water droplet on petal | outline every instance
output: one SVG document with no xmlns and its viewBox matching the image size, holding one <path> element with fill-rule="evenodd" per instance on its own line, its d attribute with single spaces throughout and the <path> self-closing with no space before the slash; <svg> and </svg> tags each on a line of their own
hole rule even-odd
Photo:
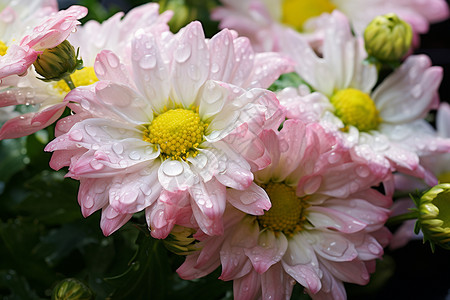
<svg viewBox="0 0 450 300">
<path fill-rule="evenodd" d="M 130 159 L 135 160 L 139 160 L 141 157 L 140 153 L 137 151 L 131 151 L 128 156 L 129 156 Z"/>
<path fill-rule="evenodd" d="M 361 166 L 356 167 L 356 173 L 361 177 L 365 178 L 370 175 L 370 170 L 367 166 L 363 165 L 359 165 Z"/>
<path fill-rule="evenodd" d="M 210 69 L 212 73 L 217 73 L 220 69 L 219 65 L 217 63 L 213 63 L 211 66 L 211 69 Z"/>
<path fill-rule="evenodd" d="M 92 208 L 94 205 L 94 201 L 92 197 L 88 196 L 86 196 L 83 201 L 83 206 L 88 209 Z"/>
<path fill-rule="evenodd" d="M 182 63 L 188 60 L 191 55 L 191 49 L 189 45 L 187 44 L 179 44 L 179 45 L 175 51 L 174 56 L 175 60 L 179 63 Z"/>
<path fill-rule="evenodd" d="M 161 166 L 163 168 L 163 172 L 168 176 L 174 177 L 179 175 L 182 174 L 182 173 L 184 169 L 182 163 L 178 161 L 172 160 L 167 162 Z"/>
<path fill-rule="evenodd" d="M 123 153 L 124 149 L 123 145 L 120 143 L 115 143 L 112 145 L 112 149 L 115 153 L 119 155 Z"/>
<path fill-rule="evenodd" d="M 152 54 L 145 54 L 139 61 L 139 66 L 144 69 L 151 69 L 155 67 L 157 62 L 156 59 L 156 57 Z"/>
<path fill-rule="evenodd" d="M 319 242 L 323 252 L 331 256 L 336 257 L 341 257 L 345 252 L 348 248 L 348 245 L 346 241 L 342 240 L 323 239 Z"/>
<path fill-rule="evenodd" d="M 107 56 L 107 60 L 109 64 L 112 68 L 116 68 L 118 67 L 120 62 L 118 58 L 115 54 L 111 53 L 108 53 Z"/>
<path fill-rule="evenodd" d="M 89 135 L 93 136 L 93 137 L 97 135 L 97 129 L 93 126 L 89 124 L 85 125 L 85 130 Z"/>
<path fill-rule="evenodd" d="M 341 154 L 334 152 L 332 152 L 328 157 L 328 162 L 332 164 L 334 164 L 341 160 Z"/>
<path fill-rule="evenodd" d="M 147 196 L 151 195 L 152 191 L 152 189 L 150 185 L 144 184 L 140 186 L 140 189 L 143 194 Z"/>
<path fill-rule="evenodd" d="M 77 129 L 72 131 L 69 134 L 70 139 L 74 140 L 75 141 L 81 141 L 83 139 L 83 135 L 81 131 Z"/>
<path fill-rule="evenodd" d="M 90 161 L 90 166 L 95 170 L 100 170 L 105 166 L 102 163 L 98 162 L 98 160 L 94 159 Z"/>
</svg>

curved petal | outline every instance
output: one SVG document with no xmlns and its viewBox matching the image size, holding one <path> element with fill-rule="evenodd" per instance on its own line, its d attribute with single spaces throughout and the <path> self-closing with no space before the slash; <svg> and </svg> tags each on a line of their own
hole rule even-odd
<svg viewBox="0 0 450 300">
<path fill-rule="evenodd" d="M 330 228 L 346 233 L 351 233 L 359 231 L 367 227 L 367 224 L 359 220 L 348 214 L 340 212 L 335 210 L 320 206 L 312 206 L 307 209 L 307 218 L 310 223 L 316 228 Z"/>
<path fill-rule="evenodd" d="M 403 64 L 380 84 L 374 92 L 372 97 L 377 107 L 384 122 L 391 123 L 404 123 L 411 122 L 425 116 L 432 106 L 434 97 L 438 90 L 443 74 L 442 68 L 438 67 L 431 67 L 431 61 L 426 55 L 415 55 L 409 57 Z"/>
<path fill-rule="evenodd" d="M 177 48 L 174 52 L 172 70 L 172 81 L 171 100 L 177 104 L 181 104 L 186 108 L 190 107 L 195 100 L 199 89 L 205 82 L 209 73 L 209 53 L 205 42 L 205 38 L 201 24 L 198 22 L 192 22 L 179 33 L 179 39 Z"/>
<path fill-rule="evenodd" d="M 121 214 L 115 210 L 109 205 L 105 207 L 104 207 L 102 211 L 100 223 L 100 226 L 104 235 L 107 236 L 111 235 L 111 234 L 117 230 L 127 222 L 130 220 L 133 214 Z"/>
<path fill-rule="evenodd" d="M 253 182 L 247 189 L 243 190 L 239 190 L 231 189 L 227 190 L 227 198 L 228 202 L 238 209 L 248 214 L 255 215 L 263 215 L 265 211 L 269 210 L 271 206 L 270 200 L 265 190 Z"/>
<path fill-rule="evenodd" d="M 159 181 L 163 187 L 165 189 L 171 192 L 174 192 L 180 190 L 186 190 L 192 186 L 198 181 L 198 176 L 191 171 L 190 166 L 186 162 L 182 160 L 178 160 L 166 159 L 162 163 L 158 171 L 158 175 Z"/>
<path fill-rule="evenodd" d="M 258 243 L 255 247 L 249 248 L 245 248 L 244 251 L 245 255 L 250 259 L 256 272 L 262 274 L 268 270 L 271 266 L 279 262 L 282 258 L 286 251 L 288 244 L 288 242 L 284 234 L 276 234 L 271 230 L 267 230 L 261 232 L 258 237 Z"/>
<path fill-rule="evenodd" d="M 35 113 L 30 113 L 16 117 L 6 122 L 0 129 L 0 139 L 7 139 L 16 138 L 29 135 L 36 132 L 41 129 L 45 128 L 56 121 L 62 114 L 68 102 L 62 102 L 64 103 L 57 104 Z"/>
<path fill-rule="evenodd" d="M 164 53 L 159 47 L 155 37 L 150 34 L 145 34 L 138 32 L 132 42 L 132 51 L 133 55 L 132 59 L 133 73 L 136 85 L 143 95 L 145 95 L 153 109 L 157 113 L 162 113 L 164 107 L 168 102 L 170 88 L 169 71 L 169 63 Z"/>
</svg>

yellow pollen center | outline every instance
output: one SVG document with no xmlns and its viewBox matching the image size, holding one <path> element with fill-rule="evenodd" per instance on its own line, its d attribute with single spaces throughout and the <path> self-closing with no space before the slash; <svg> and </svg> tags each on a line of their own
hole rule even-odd
<svg viewBox="0 0 450 300">
<path fill-rule="evenodd" d="M 155 118 L 144 132 L 143 140 L 159 146 L 161 150 L 161 155 L 163 159 L 171 158 L 176 160 L 181 159 L 185 160 L 190 156 L 194 157 L 199 153 L 196 149 L 203 140 L 204 132 L 208 125 L 201 121 L 198 110 L 179 108 L 166 111 Z"/>
<path fill-rule="evenodd" d="M 319 16 L 323 13 L 329 13 L 333 11 L 336 7 L 331 1 L 327 0 L 284 0 L 282 6 L 282 18 L 281 22 L 294 28 L 301 31 L 305 22 L 310 18 Z"/>
<path fill-rule="evenodd" d="M 300 198 L 296 196 L 295 189 L 283 183 L 274 183 L 272 182 L 267 184 L 261 185 L 267 193 L 271 201 L 272 205 L 270 209 L 263 215 L 257 217 L 260 226 L 270 229 L 274 231 L 282 232 L 289 237 L 295 233 L 301 231 L 306 218 L 304 213 L 304 209 L 309 206 L 305 198 Z"/>
<path fill-rule="evenodd" d="M 333 105 L 335 109 L 335 115 L 340 118 L 345 125 L 344 131 L 348 130 L 348 126 L 354 126 L 360 131 L 368 131 L 377 129 L 378 125 L 382 121 L 374 102 L 368 94 L 356 89 L 349 88 L 337 92 L 331 97 L 330 101 Z"/>
<path fill-rule="evenodd" d="M 6 53 L 8 48 L 4 42 L 0 40 L 0 56 L 4 56 Z"/>
<path fill-rule="evenodd" d="M 84 86 L 90 85 L 98 81 L 98 79 L 96 75 L 93 67 L 84 67 L 83 69 L 77 70 L 73 73 L 70 76 L 75 87 Z M 60 80 L 54 84 L 54 88 L 58 90 L 60 94 L 64 94 L 70 92 L 70 88 L 64 80 Z"/>
</svg>

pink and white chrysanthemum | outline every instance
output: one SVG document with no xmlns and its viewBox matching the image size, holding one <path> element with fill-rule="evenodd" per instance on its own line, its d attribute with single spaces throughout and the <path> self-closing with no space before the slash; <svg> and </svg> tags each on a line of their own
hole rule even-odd
<svg viewBox="0 0 450 300">
<path fill-rule="evenodd" d="M 169 10 L 160 15 L 158 3 L 150 3 L 132 9 L 125 16 L 122 11 L 100 24 L 92 20 L 81 26 L 77 26 L 77 31 L 71 34 L 68 39 L 75 49 L 79 49 L 83 62 L 84 68 L 70 75 L 75 86 L 80 86 L 92 84 L 98 80 L 93 69 L 96 56 L 100 51 L 106 49 L 114 51 L 119 57 L 124 59 L 130 56 L 131 40 L 137 30 L 149 30 L 161 32 L 170 31 L 167 23 L 173 14 Z M 31 68 L 26 76 L 16 76 L 9 79 L 9 84 L 5 81 L 4 85 L 8 85 L 7 93 L 3 93 L 4 100 L 10 98 L 9 105 L 16 104 L 24 104 L 37 106 L 38 111 L 21 116 L 10 121 L 0 129 L 0 139 L 20 137 L 33 133 L 53 123 L 61 114 L 67 103 L 64 99 L 70 89 L 64 81 L 54 82 L 45 82 L 37 79 L 39 75 Z"/>
<path fill-rule="evenodd" d="M 328 130 L 341 137 L 349 148 L 353 149 L 355 156 L 367 161 L 371 169 L 379 173 L 397 171 L 424 179 L 431 185 L 437 182 L 434 176 L 419 164 L 419 155 L 431 154 L 450 151 L 450 140 L 438 137 L 430 132 L 427 122 L 423 119 L 432 107 L 436 107 L 438 101 L 438 89 L 442 76 L 442 69 L 431 65 L 430 59 L 424 55 L 415 55 L 408 57 L 404 63 L 376 87 L 377 75 L 376 67 L 365 62 L 366 55 L 362 41 L 352 35 L 347 18 L 336 10 L 329 21 L 325 34 L 323 49 L 323 57 L 319 57 L 301 36 L 292 31 L 286 46 L 291 58 L 296 61 L 296 71 L 310 86 L 314 93 L 306 86 L 285 89 L 278 94 L 279 100 L 287 109 L 287 117 L 319 122 Z"/>
<path fill-rule="evenodd" d="M 101 227 L 105 235 L 109 235 L 129 220 L 134 213 L 144 210 L 153 236 L 163 239 L 177 222 L 188 217 L 208 234 L 219 234 L 223 233 L 222 216 L 226 202 L 226 187 L 242 190 L 252 185 L 253 179 L 251 167 L 262 168 L 270 162 L 264 147 L 244 148 L 247 139 L 256 137 L 264 127 L 276 129 L 284 118 L 275 95 L 265 89 L 283 72 L 292 70 L 290 61 L 275 53 L 254 54 L 247 38 L 238 38 L 227 29 L 206 40 L 200 23 L 194 21 L 175 35 L 164 34 L 160 37 L 140 30 L 132 42 L 131 67 L 121 64 L 118 57 L 111 51 L 104 51 L 99 54 L 94 68 L 100 81 L 93 86 L 77 88 L 67 95 L 68 100 L 80 103 L 72 108 L 76 114 L 57 122 L 57 135 L 63 133 L 45 148 L 53 153 L 51 165 L 54 170 L 69 165 L 68 176 L 80 180 L 79 201 L 84 217 L 102 208 Z M 267 196 L 256 191 L 240 208 L 259 215 L 270 206 Z"/>
<path fill-rule="evenodd" d="M 0 79 L 13 75 L 23 75 L 36 59 L 38 54 L 42 53 L 45 49 L 55 47 L 65 40 L 76 27 L 80 22 L 77 20 L 87 15 L 87 8 L 80 6 L 71 6 L 70 8 L 50 14 L 47 18 L 43 18 L 38 14 L 41 18 L 37 17 L 39 21 L 35 25 L 30 33 L 26 23 L 14 22 L 16 15 L 10 16 L 12 22 L 8 24 L 8 29 L 12 31 L 8 36 L 8 41 L 3 41 L 7 49 L 5 54 L 0 57 Z M 37 12 L 29 10 L 29 13 L 33 15 Z M 33 4 L 29 9 L 36 8 Z M 48 7 L 44 6 L 43 9 L 47 11 Z M 15 25 L 20 25 L 17 29 Z M 28 17 L 30 15 L 24 14 Z M 17 43 L 13 41 L 20 41 Z M 4 8 L 9 9 L 10 7 Z"/>
<path fill-rule="evenodd" d="M 53 88 L 54 83 L 46 83 L 36 78 L 36 74 L 31 66 L 35 61 L 38 55 L 48 48 L 53 48 L 62 42 L 74 31 L 76 26 L 81 23 L 77 20 L 87 15 L 87 8 L 79 6 L 73 6 L 65 10 L 56 12 L 53 5 L 49 5 L 50 1 L 37 1 L 28 7 L 27 13 L 13 13 L 11 7 L 4 8 L 10 13 L 10 21 L 4 29 L 8 33 L 4 42 L 6 53 L 0 57 L 0 107 L 20 105 L 33 105 L 40 106 L 40 110 L 22 115 L 9 120 L 0 128 L 0 139 L 21 137 L 35 132 L 55 122 L 62 115 L 67 103 L 63 102 L 64 97 L 59 90 Z M 39 10 L 36 6 L 38 3 L 42 5 Z M 21 40 L 17 45 L 14 40 Z"/>
<path fill-rule="evenodd" d="M 222 236 L 207 236 L 200 232 L 196 234 L 201 250 L 187 256 L 186 261 L 177 271 L 183 279 L 199 278 L 222 266 L 221 280 L 234 280 L 234 299 L 289 299 L 295 282 L 300 283 L 314 299 L 344 299 L 346 295 L 343 282 L 367 284 L 376 259 L 382 256 L 384 247 L 391 237 L 389 231 L 383 226 L 389 215 L 390 198 L 371 188 L 380 181 L 365 164 L 351 160 L 350 155 L 331 134 L 327 134 L 317 123 L 305 124 L 298 120 L 287 120 L 278 134 L 273 131 L 265 131 L 261 136 L 270 154 L 272 162 L 268 167 L 255 173 L 255 182 L 269 194 L 272 206 L 263 216 L 248 215 L 229 206 L 225 212 L 225 230 Z M 242 196 L 242 191 L 229 189 L 227 197 L 237 199 Z"/>
<path fill-rule="evenodd" d="M 309 36 L 311 42 L 320 38 L 323 21 L 329 17 L 325 13 L 331 13 L 335 8 L 342 12 L 349 18 L 356 33 L 361 35 L 367 25 L 374 17 L 393 12 L 411 24 L 417 41 L 418 35 L 428 32 L 429 24 L 445 20 L 449 15 L 448 4 L 443 0 L 431 0 L 427 1 L 417 0 L 323 0 L 269 0 L 222 0 L 223 6 L 215 9 L 212 14 L 212 18 L 220 21 L 220 27 L 233 29 L 250 38 L 255 48 L 259 51 L 278 51 L 282 50 L 281 44 L 284 39 L 289 38 L 285 34 L 287 28 L 294 28 Z"/>
</svg>

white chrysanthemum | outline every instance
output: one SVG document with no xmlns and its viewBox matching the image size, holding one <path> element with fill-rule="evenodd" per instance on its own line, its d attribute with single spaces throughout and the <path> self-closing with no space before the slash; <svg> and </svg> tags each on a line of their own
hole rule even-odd
<svg viewBox="0 0 450 300">
<path fill-rule="evenodd" d="M 353 149 L 355 156 L 368 161 L 371 168 L 378 173 L 398 171 L 424 179 L 431 184 L 436 180 L 427 173 L 419 163 L 419 155 L 450 151 L 450 141 L 429 133 L 429 126 L 423 118 L 436 103 L 438 87 L 442 78 L 442 68 L 432 67 L 429 58 L 424 55 L 411 56 L 379 85 L 375 87 L 377 80 L 377 71 L 374 65 L 367 64 L 364 60 L 366 55 L 361 40 L 352 35 L 347 18 L 335 10 L 326 28 L 323 49 L 323 57 L 319 57 L 302 37 L 291 31 L 285 46 L 290 55 L 296 62 L 296 72 L 312 87 L 314 94 L 305 85 L 299 89 L 288 88 L 278 94 L 281 103 L 288 108 L 287 117 L 313 121 L 320 121 L 327 130 L 334 132 L 345 140 L 347 146 Z"/>
<path fill-rule="evenodd" d="M 252 185 L 253 177 L 248 159 L 255 167 L 263 167 L 269 163 L 263 149 L 244 147 L 249 138 L 254 138 L 264 127 L 277 128 L 284 117 L 280 110 L 274 94 L 260 87 L 267 88 L 282 72 L 290 70 L 290 62 L 276 53 L 254 54 L 246 38 L 237 38 L 232 32 L 225 30 L 206 41 L 200 23 L 194 21 L 175 35 L 167 34 L 160 35 L 140 30 L 132 42 L 130 66 L 124 65 L 112 51 L 102 51 L 95 62 L 95 72 L 101 80 L 93 87 L 77 88 L 66 97 L 81 105 L 73 107 L 77 114 L 61 120 L 57 127 L 58 132 L 66 132 L 50 143 L 46 149 L 55 152 L 50 165 L 55 169 L 69 164 L 69 176 L 81 180 L 79 199 L 85 217 L 98 209 L 103 209 L 101 226 L 105 234 L 110 234 L 131 218 L 132 214 L 145 209 L 148 222 L 154 236 L 165 237 L 180 218 L 185 218 L 185 206 L 192 208 L 193 220 L 208 234 L 222 234 L 222 214 L 225 208 L 225 188 L 245 189 Z M 256 188 L 242 201 L 241 209 L 253 214 L 259 214 L 270 205 L 266 195 Z"/>
</svg>

